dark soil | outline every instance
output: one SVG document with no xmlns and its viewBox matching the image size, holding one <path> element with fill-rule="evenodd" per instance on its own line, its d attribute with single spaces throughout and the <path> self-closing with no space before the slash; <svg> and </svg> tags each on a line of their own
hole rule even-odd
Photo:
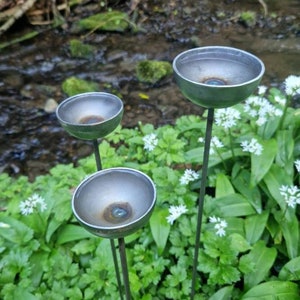
<svg viewBox="0 0 300 300">
<path fill-rule="evenodd" d="M 97 31 L 86 35 L 75 30 L 75 21 L 104 10 L 98 5 L 99 1 L 87 1 L 83 4 L 73 8 L 64 25 L 54 29 L 30 25 L 26 19 L 21 19 L 2 38 L 3 43 L 34 29 L 43 32 L 34 38 L 22 43 L 12 45 L 0 51 L 0 125 L 0 172 L 6 172 L 13 176 L 28 175 L 31 180 L 40 174 L 44 174 L 53 166 L 59 163 L 76 163 L 78 159 L 92 153 L 92 146 L 89 142 L 81 141 L 69 136 L 60 126 L 55 116 L 55 106 L 66 98 L 61 89 L 61 84 L 67 77 L 74 76 L 99 83 L 104 91 L 118 94 L 124 102 L 125 109 L 122 125 L 126 127 L 134 127 L 138 122 L 151 123 L 157 126 L 173 123 L 177 117 L 187 114 L 202 114 L 202 109 L 184 99 L 171 76 L 154 85 L 149 85 L 138 82 L 135 75 L 135 66 L 138 61 L 146 59 L 165 60 L 171 62 L 178 53 L 191 48 L 214 45 L 235 47 L 251 52 L 261 58 L 266 66 L 266 71 L 262 84 L 279 86 L 289 74 L 299 75 L 300 66 L 299 55 L 299 28 L 300 4 L 298 0 L 283 1 L 279 0 L 265 1 L 268 9 L 266 16 L 262 5 L 257 0 L 240 1 L 236 0 L 214 1 L 170 0 L 172 1 L 118 1 L 114 4 L 108 3 L 111 8 L 128 12 L 132 20 L 143 30 L 137 33 L 130 31 L 123 33 Z M 97 51 L 91 60 L 71 58 L 67 42 L 75 38 L 80 38 L 85 42 L 96 46 Z M 242 12 L 255 11 L 255 22 L 247 22 L 240 17 Z M 149 96 L 147 101 L 141 94 Z"/>
</svg>

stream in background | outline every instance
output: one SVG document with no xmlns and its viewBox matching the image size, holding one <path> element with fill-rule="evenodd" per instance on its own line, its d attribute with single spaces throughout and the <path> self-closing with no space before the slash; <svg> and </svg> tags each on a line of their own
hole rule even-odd
<svg viewBox="0 0 300 300">
<path fill-rule="evenodd" d="M 187 114 L 201 114 L 202 109 L 183 98 L 172 78 L 167 78 L 154 86 L 138 83 L 135 74 L 135 66 L 138 61 L 149 59 L 172 61 L 176 55 L 185 50 L 195 47 L 218 45 L 235 47 L 251 52 L 259 57 L 265 63 L 266 71 L 262 84 L 279 87 L 288 75 L 300 75 L 300 54 L 299 28 L 300 4 L 298 0 L 280 1 L 265 1 L 268 5 L 268 15 L 264 18 L 262 6 L 256 1 L 178 1 L 165 2 L 161 1 L 143 1 L 136 9 L 137 22 L 145 31 L 137 33 L 127 32 L 123 33 L 95 32 L 85 37 L 84 42 L 94 45 L 97 49 L 92 59 L 71 58 L 69 51 L 68 44 L 71 39 L 83 37 L 74 28 L 74 23 L 81 17 L 97 13 L 94 1 L 75 8 L 72 12 L 63 28 L 45 30 L 36 37 L 25 42 L 12 45 L 0 51 L 0 124 L 1 128 L 0 141 L 0 172 L 6 172 L 13 176 L 24 174 L 33 180 L 35 176 L 45 173 L 53 166 L 59 163 L 76 163 L 79 159 L 92 153 L 92 145 L 69 136 L 60 126 L 55 116 L 55 106 L 66 98 L 61 89 L 62 82 L 67 78 L 73 76 L 98 82 L 105 92 L 118 93 L 124 103 L 125 110 L 122 125 L 126 127 L 134 127 L 139 121 L 157 126 L 174 123 L 177 117 Z M 22 20 L 7 33 L 2 40 L 8 40 L 35 27 Z M 256 23 L 250 27 L 237 18 L 240 11 L 252 10 L 257 12 Z M 112 8 L 127 11 L 128 5 L 122 1 Z M 148 95 L 147 101 L 139 95 Z"/>
</svg>

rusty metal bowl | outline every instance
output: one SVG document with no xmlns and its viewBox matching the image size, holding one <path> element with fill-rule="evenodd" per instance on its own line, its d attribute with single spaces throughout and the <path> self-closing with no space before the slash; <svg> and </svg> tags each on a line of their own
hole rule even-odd
<svg viewBox="0 0 300 300">
<path fill-rule="evenodd" d="M 173 60 L 173 67 L 175 79 L 180 90 L 185 97 L 197 105 L 207 108 L 223 108 L 232 106 L 242 101 L 252 94 L 259 84 L 261 80 L 265 70 L 263 62 L 255 56 L 245 51 L 230 47 L 216 46 L 210 46 L 191 49 L 181 53 Z"/>
<path fill-rule="evenodd" d="M 57 107 L 56 114 L 59 121 L 63 128 L 71 135 L 77 138 L 85 140 L 93 140 L 104 137 L 110 133 L 120 124 L 123 114 L 123 102 L 116 96 L 112 94 L 101 92 L 90 92 L 76 95 L 66 99 Z"/>
<path fill-rule="evenodd" d="M 150 217 L 155 205 L 156 197 L 156 190 L 153 182 L 148 176 L 141 172 L 133 169 L 125 168 L 111 168 L 96 172 L 82 182 L 76 189 L 72 199 L 72 210 L 79 223 L 90 232 L 95 235 L 107 238 L 118 238 L 126 236 L 133 233 L 146 224 Z"/>
</svg>

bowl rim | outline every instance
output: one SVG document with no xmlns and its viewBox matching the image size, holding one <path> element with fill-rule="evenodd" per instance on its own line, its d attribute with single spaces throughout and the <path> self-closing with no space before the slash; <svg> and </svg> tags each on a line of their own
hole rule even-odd
<svg viewBox="0 0 300 300">
<path fill-rule="evenodd" d="M 114 167 L 112 168 L 104 169 L 96 172 L 92 174 L 87 177 L 78 185 L 73 194 L 72 199 L 72 209 L 73 213 L 78 221 L 83 225 L 90 229 L 95 229 L 93 230 L 104 232 L 108 234 L 111 231 L 115 231 L 117 230 L 122 231 L 123 229 L 128 227 L 128 231 L 131 231 L 131 225 L 138 223 L 146 216 L 151 213 L 155 205 L 156 201 L 156 194 L 157 194 L 155 185 L 152 179 L 146 174 L 138 170 L 130 168 L 122 167 Z M 78 214 L 75 208 L 75 201 L 76 195 L 82 187 L 84 185 L 89 181 L 98 176 L 108 174 L 114 172 L 125 172 L 133 174 L 137 174 L 145 179 L 149 182 L 152 188 L 153 192 L 153 199 L 151 204 L 143 214 L 137 218 L 132 221 L 126 222 L 125 224 L 119 225 L 106 226 L 96 225 L 90 223 L 82 219 Z"/>
<path fill-rule="evenodd" d="M 72 126 L 79 126 L 85 128 L 96 126 L 107 122 L 113 119 L 122 114 L 124 107 L 123 101 L 117 96 L 113 94 L 104 92 L 86 92 L 84 93 L 80 93 L 69 97 L 65 99 L 60 103 L 56 109 L 56 115 L 58 119 L 62 124 Z M 110 117 L 111 118 L 106 118 L 105 120 L 88 124 L 76 123 L 67 121 L 61 118 L 61 116 L 60 112 L 64 106 L 70 102 L 75 101 L 79 99 L 84 97 L 88 97 L 89 95 L 98 96 L 107 96 L 115 100 L 120 103 L 120 108 L 117 113 Z"/>
<path fill-rule="evenodd" d="M 219 89 L 225 89 L 230 88 L 239 87 L 250 84 L 257 81 L 258 80 L 262 77 L 265 71 L 265 66 L 262 60 L 253 54 L 247 51 L 239 49 L 234 47 L 222 46 L 207 46 L 203 47 L 198 47 L 187 50 L 180 53 L 174 58 L 173 63 L 173 69 L 177 75 L 178 76 L 187 82 L 200 86 L 208 88 Z M 247 56 L 253 58 L 260 64 L 261 68 L 261 69 L 258 75 L 252 79 L 241 83 L 240 84 L 222 85 L 212 85 L 195 81 L 187 78 L 178 70 L 177 66 L 177 62 L 184 56 L 190 53 L 194 52 L 196 53 L 202 50 L 210 50 L 208 49 L 215 50 L 219 49 L 222 50 L 230 50 L 237 53 L 239 52 L 242 53 Z"/>
</svg>

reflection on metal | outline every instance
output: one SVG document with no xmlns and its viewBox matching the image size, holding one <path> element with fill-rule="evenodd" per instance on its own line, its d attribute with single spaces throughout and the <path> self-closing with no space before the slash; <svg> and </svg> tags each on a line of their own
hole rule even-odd
<svg viewBox="0 0 300 300">
<path fill-rule="evenodd" d="M 57 107 L 56 114 L 59 121 L 63 128 L 71 135 L 77 138 L 85 140 L 93 140 L 101 138 L 109 134 L 119 125 L 123 115 L 123 102 L 116 96 L 112 94 L 101 92 L 90 92 L 76 95 L 66 99 Z"/>
<path fill-rule="evenodd" d="M 261 60 L 255 56 L 245 51 L 230 47 L 213 46 L 209 47 L 202 47 L 189 50 L 183 52 L 176 57 L 173 62 L 173 66 L 175 79 L 183 95 L 197 105 L 207 108 L 222 108 L 231 106 L 240 102 L 248 97 L 258 85 L 264 73 L 265 67 Z"/>
</svg>

